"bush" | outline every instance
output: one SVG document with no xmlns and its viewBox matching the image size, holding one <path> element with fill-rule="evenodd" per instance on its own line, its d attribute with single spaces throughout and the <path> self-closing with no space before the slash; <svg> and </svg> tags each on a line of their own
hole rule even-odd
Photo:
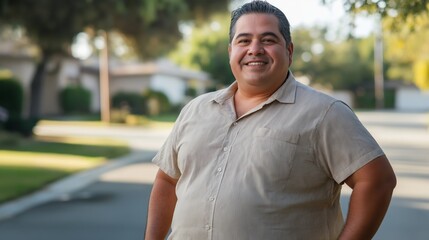
<svg viewBox="0 0 429 240">
<path fill-rule="evenodd" d="M 196 89 L 192 87 L 188 87 L 185 91 L 185 95 L 189 97 L 195 98 L 197 95 L 197 91 Z"/>
<path fill-rule="evenodd" d="M 5 146 L 12 147 L 17 146 L 20 142 L 21 137 L 17 134 L 15 133 L 11 133 L 0 130 L 0 146 Z"/>
<path fill-rule="evenodd" d="M 33 128 L 37 123 L 37 119 L 26 119 L 22 118 L 22 114 L 24 98 L 24 94 L 22 86 L 16 79 L 10 78 L 4 78 L 0 80 L 0 106 L 7 111 L 7 118 L 5 122 L 2 122 L 0 127 L 7 131 L 11 132 L 15 132 L 20 134 L 24 136 L 31 136 L 33 133 Z"/>
<path fill-rule="evenodd" d="M 135 93 L 131 93 L 122 92 L 115 94 L 112 99 L 112 107 L 119 110 L 133 114 L 147 114 L 147 105 L 146 98 L 142 95 Z"/>
<path fill-rule="evenodd" d="M 361 109 L 375 109 L 376 107 L 376 102 L 374 89 L 370 89 L 362 90 L 362 89 L 356 93 L 356 106 L 354 107 Z M 384 108 L 387 109 L 393 109 L 395 106 L 395 90 L 391 89 L 385 89 L 384 92 Z"/>
<path fill-rule="evenodd" d="M 6 109 L 8 113 L 9 117 L 20 117 L 22 113 L 24 97 L 23 89 L 20 83 L 16 80 L 12 78 L 7 78 L 5 79 L 0 79 L 0 106 Z"/>
<path fill-rule="evenodd" d="M 32 118 L 26 118 L 11 116 L 8 120 L 4 125 L 4 129 L 11 132 L 17 132 L 26 137 L 32 136 L 34 127 L 37 125 L 38 119 Z"/>
<path fill-rule="evenodd" d="M 90 91 L 80 86 L 69 86 L 65 88 L 60 92 L 60 104 L 62 109 L 64 113 L 90 113 L 91 95 Z"/>
<path fill-rule="evenodd" d="M 149 89 L 144 92 L 144 95 L 147 99 L 149 107 L 149 114 L 152 115 L 158 115 L 166 113 L 169 113 L 172 107 L 170 102 L 166 94 L 160 91 L 157 91 Z"/>
</svg>

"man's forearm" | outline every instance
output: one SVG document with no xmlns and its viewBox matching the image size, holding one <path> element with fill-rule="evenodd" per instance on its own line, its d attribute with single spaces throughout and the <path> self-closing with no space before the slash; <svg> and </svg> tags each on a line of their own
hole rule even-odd
<svg viewBox="0 0 429 240">
<path fill-rule="evenodd" d="M 370 239 L 375 235 L 387 211 L 392 195 L 393 187 L 386 184 L 385 186 L 373 186 L 362 184 L 357 184 L 354 188 L 350 200 L 349 208 L 345 225 L 339 239 L 342 240 L 350 240 L 357 239 L 361 240 Z"/>
<path fill-rule="evenodd" d="M 161 171 L 157 176 L 152 190 L 148 208 L 148 215 L 145 238 L 147 240 L 164 240 L 168 232 L 171 225 L 172 218 L 175 206 L 177 199 L 175 193 L 175 183 L 171 181 L 167 180 L 163 177 L 159 177 L 163 175 Z"/>
</svg>

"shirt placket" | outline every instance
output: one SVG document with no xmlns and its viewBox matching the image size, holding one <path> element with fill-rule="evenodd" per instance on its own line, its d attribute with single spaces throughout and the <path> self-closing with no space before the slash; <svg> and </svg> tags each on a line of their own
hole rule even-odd
<svg viewBox="0 0 429 240">
<path fill-rule="evenodd" d="M 217 227 L 213 225 L 215 212 L 216 210 L 216 205 L 218 196 L 226 170 L 228 161 L 230 156 L 231 149 L 239 131 L 238 124 L 239 122 L 235 121 L 231 123 L 222 145 L 221 151 L 220 151 L 218 159 L 212 174 L 213 181 L 211 181 L 209 192 L 207 199 L 209 203 L 209 207 L 210 209 L 208 218 L 205 227 L 208 233 L 208 239 L 213 239 L 213 227 Z"/>
</svg>

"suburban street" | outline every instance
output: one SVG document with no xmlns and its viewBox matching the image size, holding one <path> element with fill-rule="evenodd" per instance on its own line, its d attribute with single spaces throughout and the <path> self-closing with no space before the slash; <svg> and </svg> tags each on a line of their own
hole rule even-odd
<svg viewBox="0 0 429 240">
<path fill-rule="evenodd" d="M 55 200 L 31 209 L 11 218 L 0 220 L 0 240 L 7 240 L 95 240 L 133 240 L 142 239 L 145 228 L 147 212 L 147 205 L 152 184 L 157 169 L 150 161 L 150 156 L 154 155 L 169 133 L 169 129 L 146 129 L 134 127 L 96 127 L 46 125 L 36 128 L 37 135 L 54 136 L 89 136 L 112 137 L 128 141 L 135 151 L 143 151 L 147 153 L 139 162 L 124 166 L 105 173 L 99 176 L 97 181 L 78 191 L 67 195 L 60 196 Z M 428 239 L 429 229 L 429 114 L 423 113 L 404 113 L 385 111 L 378 112 L 359 112 L 358 116 L 380 144 L 390 160 L 397 175 L 398 181 L 389 211 L 379 231 L 374 239 L 401 240 L 405 239 L 422 240 Z M 346 213 L 350 190 L 344 186 L 341 200 L 344 211 Z"/>
</svg>

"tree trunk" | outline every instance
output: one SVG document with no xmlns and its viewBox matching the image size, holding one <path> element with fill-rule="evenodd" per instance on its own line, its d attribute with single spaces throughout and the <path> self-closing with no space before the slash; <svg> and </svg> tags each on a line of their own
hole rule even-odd
<svg viewBox="0 0 429 240">
<path fill-rule="evenodd" d="M 38 118 L 40 115 L 40 111 L 41 97 L 43 86 L 44 77 L 45 77 L 46 66 L 49 60 L 50 60 L 51 54 L 46 51 L 42 51 L 42 55 L 41 60 L 37 64 L 36 70 L 33 76 L 30 86 L 30 103 L 29 114 L 31 118 Z"/>
</svg>

